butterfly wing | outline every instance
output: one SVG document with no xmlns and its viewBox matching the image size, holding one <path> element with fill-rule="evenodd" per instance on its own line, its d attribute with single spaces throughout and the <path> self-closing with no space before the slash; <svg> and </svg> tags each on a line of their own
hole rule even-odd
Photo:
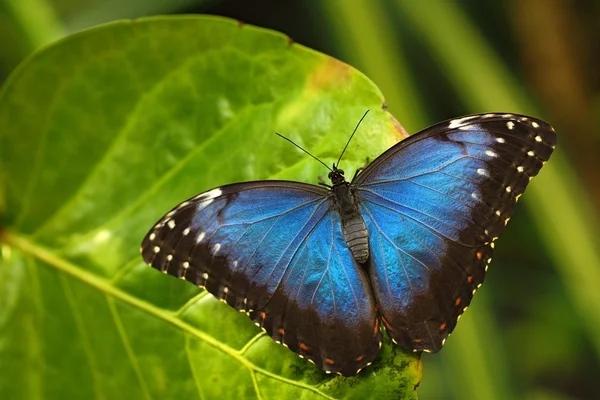
<svg viewBox="0 0 600 400">
<path fill-rule="evenodd" d="M 417 351 L 439 351 L 483 280 L 491 258 L 494 240 L 500 235 L 512 214 L 517 199 L 550 156 L 556 143 L 556 135 L 550 125 L 538 119 L 514 114 L 481 114 L 440 123 L 410 137 L 385 152 L 364 170 L 353 183 L 369 233 L 371 248 L 369 275 L 382 320 L 390 337 L 403 347 Z"/>
<path fill-rule="evenodd" d="M 353 260 L 342 235 L 339 215 L 332 205 L 329 191 L 316 186 L 286 181 L 264 181 L 227 185 L 199 195 L 179 205 L 158 222 L 143 240 L 141 251 L 145 262 L 157 269 L 200 286 L 238 310 L 244 311 L 276 341 L 280 342 L 326 371 L 349 375 L 354 374 L 373 360 L 378 352 L 381 340 L 373 297 L 366 274 Z"/>
</svg>

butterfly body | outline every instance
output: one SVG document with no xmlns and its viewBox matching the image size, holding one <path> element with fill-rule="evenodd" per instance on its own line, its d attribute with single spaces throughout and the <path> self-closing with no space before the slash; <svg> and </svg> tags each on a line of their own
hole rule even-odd
<svg viewBox="0 0 600 400">
<path fill-rule="evenodd" d="M 530 180 L 548 159 L 556 143 L 556 135 L 548 123 L 522 114 L 489 114 L 473 115 L 442 122 L 412 136 L 389 149 L 347 183 L 343 171 L 334 165 L 329 176 L 333 184 L 327 188 L 292 181 L 262 181 L 231 184 L 202 193 L 180 204 L 159 220 L 143 240 L 141 252 L 145 262 L 157 269 L 200 286 L 238 310 L 243 311 L 275 340 L 327 371 L 351 376 L 372 362 L 380 349 L 382 326 L 395 343 L 411 351 L 439 351 L 484 279 L 496 240 L 512 214 L 514 205 Z"/>
<path fill-rule="evenodd" d="M 347 245 L 356 261 L 361 264 L 367 262 L 369 255 L 368 231 L 359 209 L 354 193 L 354 189 L 349 183 L 345 181 L 343 170 L 338 169 L 334 163 L 332 171 L 329 176 L 333 184 L 331 190 L 336 209 L 340 215 L 343 235 L 346 241 Z"/>
</svg>

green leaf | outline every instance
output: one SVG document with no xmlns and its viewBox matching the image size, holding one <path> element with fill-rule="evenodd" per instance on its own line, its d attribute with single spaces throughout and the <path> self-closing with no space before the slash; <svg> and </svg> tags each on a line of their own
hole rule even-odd
<svg viewBox="0 0 600 400">
<path fill-rule="evenodd" d="M 142 236 L 163 213 L 187 197 L 220 184 L 257 179 L 294 179 L 313 183 L 326 169 L 273 134 L 280 131 L 328 163 L 334 162 L 364 110 L 372 109 L 342 161 L 346 171 L 363 165 L 367 156 L 373 158 L 403 137 L 403 130 L 383 107 L 383 95 L 364 75 L 342 62 L 293 43 L 280 34 L 216 17 L 163 17 L 114 23 L 76 34 L 32 56 L 14 72 L 0 94 L 1 181 L 0 336 L 0 398 L 124 398 L 183 398 L 187 399 L 240 398 L 417 398 L 414 389 L 421 377 L 420 359 L 386 342 L 374 364 L 356 377 L 329 376 L 262 334 L 245 315 L 240 314 L 193 285 L 164 275 L 142 264 L 138 251 Z"/>
</svg>

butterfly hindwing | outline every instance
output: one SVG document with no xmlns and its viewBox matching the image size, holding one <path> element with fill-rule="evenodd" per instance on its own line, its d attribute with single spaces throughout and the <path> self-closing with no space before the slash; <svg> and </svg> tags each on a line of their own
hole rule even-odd
<svg viewBox="0 0 600 400">
<path fill-rule="evenodd" d="M 317 186 L 285 181 L 263 181 L 229 185 L 206 192 L 180 204 L 156 224 L 142 242 L 142 256 L 149 265 L 164 272 L 206 288 L 209 292 L 238 310 L 244 311 L 276 341 L 280 342 L 326 371 L 352 375 L 372 361 L 378 352 L 381 340 L 373 297 L 365 270 L 355 263 L 342 236 L 339 215 L 335 209 L 329 191 Z"/>
<path fill-rule="evenodd" d="M 352 182 L 368 230 L 371 252 L 369 267 L 370 280 L 383 322 L 390 337 L 403 347 L 414 350 L 439 351 L 447 337 L 455 327 L 458 318 L 469 304 L 475 291 L 482 283 L 491 257 L 494 241 L 500 234 L 511 216 L 517 199 L 550 156 L 556 143 L 556 136 L 549 124 L 534 118 L 512 114 L 480 114 L 443 122 L 414 135 L 396 145 L 375 160 Z"/>
</svg>

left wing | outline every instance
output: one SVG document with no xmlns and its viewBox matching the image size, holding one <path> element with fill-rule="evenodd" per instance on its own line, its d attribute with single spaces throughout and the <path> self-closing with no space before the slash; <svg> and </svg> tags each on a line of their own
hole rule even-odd
<svg viewBox="0 0 600 400">
<path fill-rule="evenodd" d="M 412 136 L 393 147 L 379 157 L 357 176 L 353 185 L 369 232 L 371 253 L 369 272 L 382 321 L 390 337 L 405 348 L 417 351 L 439 351 L 484 279 L 491 258 L 494 240 L 500 235 L 513 212 L 514 205 L 532 177 L 536 175 L 550 156 L 556 143 L 555 131 L 546 123 L 538 119 L 516 114 L 482 114 L 469 116 L 440 123 Z"/>
<path fill-rule="evenodd" d="M 342 235 L 339 213 L 333 208 L 329 191 L 317 186 L 285 181 L 263 181 L 227 185 L 201 194 L 179 205 L 158 222 L 143 240 L 141 252 L 144 259 L 152 267 L 205 288 L 215 296 L 238 310 L 245 312 L 277 342 L 282 343 L 328 372 L 338 372 L 345 375 L 355 374 L 372 361 L 378 353 L 381 337 L 373 296 L 364 270 L 355 263 Z"/>
</svg>

